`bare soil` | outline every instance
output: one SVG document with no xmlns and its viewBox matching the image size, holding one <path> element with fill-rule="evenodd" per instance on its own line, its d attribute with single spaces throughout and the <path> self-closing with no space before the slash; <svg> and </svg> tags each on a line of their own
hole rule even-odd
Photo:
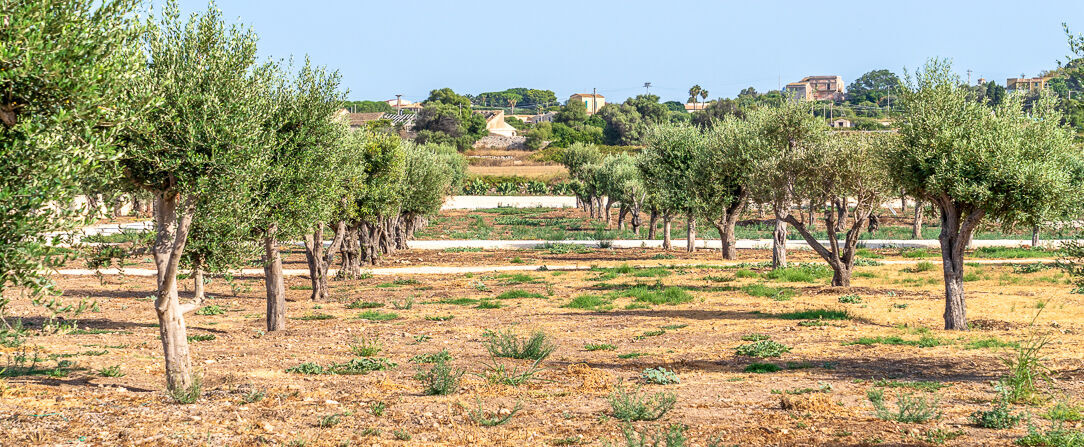
<svg viewBox="0 0 1084 447">
<path fill-rule="evenodd" d="M 1045 386 L 1051 396 L 1038 405 L 1012 407 L 1031 414 L 1035 425 L 1049 425 L 1041 416 L 1059 395 L 1078 399 L 1084 388 L 1084 295 L 1072 294 L 1066 276 L 1054 270 L 1014 274 L 1009 266 L 967 267 L 975 275 L 966 284 L 971 332 L 942 332 L 943 293 L 939 269 L 912 273 L 900 264 L 860 267 L 852 289 L 829 288 L 827 277 L 801 283 L 764 279 L 762 268 L 724 269 L 695 265 L 719 255 L 705 250 L 692 254 L 635 249 L 556 254 L 541 250 L 452 253 L 405 251 L 386 259 L 386 265 L 492 265 L 569 262 L 612 267 L 624 264 L 691 264 L 662 270 L 535 271 L 521 274 L 419 275 L 332 281 L 332 301 L 310 302 L 307 277 L 287 277 L 290 323 L 284 332 L 264 333 L 263 282 L 258 278 L 214 279 L 207 291 L 223 314 L 187 316 L 193 359 L 203 377 L 203 396 L 193 405 L 176 404 L 164 392 L 162 355 L 152 303 L 153 277 L 58 277 L 65 304 L 85 299 L 98 305 L 78 316 L 64 315 L 60 332 L 39 334 L 47 311 L 23 298 L 12 301 L 8 321 L 20 316 L 33 335 L 20 347 L 0 347 L 1 365 L 15 366 L 17 356 L 39 357 L 42 374 L 8 377 L 0 387 L 0 445 L 596 445 L 625 444 L 607 398 L 620 385 L 650 393 L 673 392 L 677 406 L 656 422 L 634 422 L 639 429 L 683 423 L 691 445 L 702 446 L 715 437 L 724 445 L 928 445 L 937 433 L 956 433 L 945 445 L 1010 445 L 1026 429 L 990 430 L 969 425 L 969 414 L 992 407 L 994 381 L 1007 372 L 1001 361 L 1012 349 L 969 347 L 974 340 L 1017 341 L 1037 332 L 1054 337 L 1043 353 L 1056 381 Z M 543 330 L 557 347 L 535 380 L 519 386 L 490 384 L 482 376 L 495 362 L 524 370 L 530 361 L 491 358 L 486 349 L 487 331 L 512 330 L 522 336 Z M 936 382 L 944 387 L 934 392 L 942 418 L 923 424 L 905 424 L 877 419 L 865 393 L 874 387 L 912 381 Z M 645 305 L 619 296 L 605 312 L 562 307 L 579 294 L 605 295 L 633 284 L 684 288 L 694 299 L 682 304 Z M 374 356 L 395 363 L 395 367 L 362 375 L 305 375 L 286 371 L 307 361 L 324 365 L 356 359 L 349 345 L 359 338 L 379 341 L 382 350 Z M 414 374 L 431 366 L 411 362 L 414 355 L 449 351 L 452 366 L 466 370 L 457 393 L 429 397 Z M 791 349 L 779 357 L 755 358 L 735 354 L 745 335 L 761 333 Z M 523 408 L 504 425 L 484 428 L 467 414 L 479 405 L 488 410 Z M 753 283 L 794 289 L 800 293 L 786 302 L 748 295 L 740 288 Z M 852 318 L 805 323 L 782 314 L 813 309 L 846 310 Z M 937 346 L 851 344 L 860 337 L 937 338 Z M 659 367 L 674 371 L 681 383 L 670 385 L 647 384 L 639 377 L 644 369 Z M 357 318 L 365 310 L 397 314 L 385 322 Z M 498 309 L 481 309 L 473 302 L 451 304 L 458 297 L 501 303 Z M 751 363 L 772 363 L 782 370 L 770 373 L 745 372 Z M 496 299 L 512 289 L 536 293 L 543 298 Z M 768 259 L 765 251 L 740 251 L 749 263 Z M 303 256 L 291 250 L 286 268 L 303 268 Z M 884 387 L 890 407 L 900 393 L 921 391 Z M 791 259 L 817 262 L 810 253 L 794 251 Z M 374 302 L 374 309 L 347 308 L 351 302 Z M 101 371 L 114 365 L 123 376 L 106 378 Z M 838 297 L 857 294 L 862 302 L 845 305 Z M 615 349 L 587 351 L 587 344 L 611 344 Z M 890 250 L 879 253 L 901 260 Z"/>
</svg>

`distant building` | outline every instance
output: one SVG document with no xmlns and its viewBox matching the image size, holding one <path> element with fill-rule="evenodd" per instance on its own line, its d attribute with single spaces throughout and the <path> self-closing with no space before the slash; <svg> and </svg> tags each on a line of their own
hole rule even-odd
<svg viewBox="0 0 1084 447">
<path fill-rule="evenodd" d="M 385 112 L 357 113 L 348 112 L 345 108 L 340 111 L 340 116 L 344 117 L 350 128 L 359 128 L 363 126 L 368 122 L 383 119 Z"/>
<path fill-rule="evenodd" d="M 476 112 L 481 113 L 486 120 L 486 127 L 490 134 L 510 137 L 516 136 L 517 132 L 516 128 L 512 126 L 505 121 L 505 115 L 503 110 L 488 110 Z"/>
<path fill-rule="evenodd" d="M 1049 76 L 1043 76 L 1045 77 L 1025 78 L 1008 78 L 1006 84 L 1006 89 L 1009 90 L 1036 91 L 1045 90 L 1047 82 L 1053 77 Z"/>
<path fill-rule="evenodd" d="M 852 122 L 845 118 L 839 118 L 830 122 L 829 125 L 834 128 L 852 128 Z"/>
<path fill-rule="evenodd" d="M 543 114 L 534 114 L 506 115 L 509 117 L 518 119 L 528 124 L 534 124 L 542 122 L 553 122 L 557 112 L 550 111 Z"/>
<path fill-rule="evenodd" d="M 399 98 L 395 98 L 384 101 L 393 108 L 405 110 L 412 110 L 416 112 L 423 107 L 421 103 L 415 103 L 408 100 L 403 99 Z"/>
<path fill-rule="evenodd" d="M 606 104 L 604 96 L 597 94 L 588 94 L 574 94 L 569 97 L 569 102 L 580 101 L 584 103 L 588 114 L 594 114 Z"/>
<path fill-rule="evenodd" d="M 710 103 L 708 102 L 693 102 L 684 104 L 684 107 L 687 112 L 701 111 L 707 108 Z"/>
<path fill-rule="evenodd" d="M 842 76 L 808 76 L 799 81 L 787 84 L 783 90 L 793 98 L 803 101 L 826 100 L 839 101 L 844 99 L 845 89 Z"/>
</svg>

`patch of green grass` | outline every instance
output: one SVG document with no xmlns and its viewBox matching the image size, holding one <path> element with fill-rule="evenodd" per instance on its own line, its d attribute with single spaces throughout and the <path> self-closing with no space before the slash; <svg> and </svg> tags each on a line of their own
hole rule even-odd
<svg viewBox="0 0 1084 447">
<path fill-rule="evenodd" d="M 777 365 L 769 363 L 751 363 L 745 367 L 744 372 L 751 373 L 771 373 L 781 371 L 783 368 Z"/>
<path fill-rule="evenodd" d="M 484 299 L 479 301 L 477 306 L 474 308 L 483 309 L 498 309 L 503 306 L 498 302 Z"/>
<path fill-rule="evenodd" d="M 750 278 L 757 278 L 761 276 L 754 271 L 747 269 L 740 269 L 735 272 L 734 277 L 739 279 Z"/>
<path fill-rule="evenodd" d="M 928 261 L 921 261 L 912 266 L 902 269 L 901 272 L 908 273 L 918 273 L 930 271 L 934 270 L 935 266 L 934 264 Z"/>
<path fill-rule="evenodd" d="M 771 314 L 770 317 L 788 320 L 848 320 L 852 318 L 850 314 L 844 310 L 818 309 L 811 309 L 809 310 Z"/>
<path fill-rule="evenodd" d="M 425 316 L 424 318 L 428 321 L 448 321 L 454 318 L 454 315 L 448 314 L 450 315 L 445 315 Z"/>
<path fill-rule="evenodd" d="M 99 375 L 103 377 L 122 377 L 126 374 L 121 371 L 120 365 L 113 365 L 108 367 L 103 368 L 98 371 Z"/>
<path fill-rule="evenodd" d="M 1058 253 L 1040 248 L 1006 247 L 981 247 L 974 250 L 972 255 L 977 258 L 1011 259 L 1056 257 Z"/>
<path fill-rule="evenodd" d="M 419 371 L 414 377 L 423 383 L 423 393 L 427 395 L 447 395 L 456 392 L 459 388 L 459 382 L 465 371 L 462 369 L 457 369 L 450 366 L 447 361 L 438 361 L 427 371 Z"/>
<path fill-rule="evenodd" d="M 765 278 L 777 281 L 786 282 L 805 282 L 809 283 L 816 282 L 817 280 L 831 277 L 833 273 L 831 269 L 822 264 L 800 264 L 792 266 L 774 269 L 764 274 Z"/>
<path fill-rule="evenodd" d="M 938 338 L 930 336 L 924 336 L 916 340 L 912 340 L 904 339 L 898 336 L 877 336 L 875 337 L 862 337 L 850 342 L 844 342 L 843 345 L 862 345 L 866 346 L 877 345 L 895 345 L 912 346 L 925 348 L 939 346 L 946 343 L 946 342 Z"/>
<path fill-rule="evenodd" d="M 547 297 L 541 294 L 533 292 L 530 292 L 518 289 L 513 289 L 497 295 L 494 299 L 501 300 L 513 299 L 532 298 L 537 298 L 546 299 Z"/>
<path fill-rule="evenodd" d="M 684 328 L 689 326 L 686 324 L 669 324 L 671 325 L 666 325 L 660 326 L 661 329 L 668 330 L 675 330 Z"/>
<path fill-rule="evenodd" d="M 730 282 L 735 280 L 734 276 L 710 275 L 708 275 L 701 279 L 705 281 L 716 282 Z"/>
<path fill-rule="evenodd" d="M 484 250 L 479 247 L 450 247 L 442 250 L 447 253 L 453 253 L 474 252 L 481 252 Z"/>
<path fill-rule="evenodd" d="M 359 299 L 352 302 L 345 306 L 348 309 L 364 309 L 379 308 L 384 306 L 384 304 L 377 302 L 363 301 Z"/>
<path fill-rule="evenodd" d="M 870 259 L 883 259 L 885 256 L 870 249 L 866 248 L 858 248 L 854 254 L 859 257 Z"/>
<path fill-rule="evenodd" d="M 661 329 L 659 330 L 651 331 L 647 331 L 641 334 L 634 337 L 635 340 L 641 340 L 650 337 L 659 336 L 664 334 L 667 332 Z"/>
<path fill-rule="evenodd" d="M 1000 340 L 995 337 L 986 337 L 969 341 L 968 343 L 964 345 L 965 349 L 987 349 L 1010 348 L 1014 348 L 1018 346 L 1018 343 L 1014 342 L 1008 342 Z"/>
<path fill-rule="evenodd" d="M 1029 424 L 1028 429 L 1028 434 L 1023 437 L 1016 440 L 1017 445 L 1029 447 L 1084 447 L 1084 431 L 1068 429 L 1061 424 L 1055 424 L 1051 427 L 1044 430 Z"/>
<path fill-rule="evenodd" d="M 740 289 L 745 293 L 754 297 L 763 297 L 772 299 L 776 301 L 787 301 L 798 295 L 798 292 L 792 288 L 780 288 L 772 287 L 757 283 L 744 286 Z"/>
<path fill-rule="evenodd" d="M 669 287 L 660 291 L 656 290 L 652 290 L 646 287 L 636 287 L 625 291 L 620 295 L 632 297 L 638 302 L 643 302 L 655 305 L 674 305 L 686 303 L 691 301 L 695 298 L 685 290 L 679 287 Z"/>
<path fill-rule="evenodd" d="M 1078 422 L 1084 420 L 1084 405 L 1080 404 L 1075 404 L 1064 401 L 1059 401 L 1044 414 L 1045 418 L 1053 421 Z"/>
<path fill-rule="evenodd" d="M 609 310 L 613 308 L 612 299 L 596 295 L 580 295 L 574 298 L 567 304 L 561 307 L 577 309 L 592 310 L 600 311 L 605 310 Z"/>
<path fill-rule="evenodd" d="M 617 356 L 620 359 L 630 359 L 637 358 L 649 355 L 648 353 L 640 352 L 630 352 L 628 353 L 624 353 Z"/>
<path fill-rule="evenodd" d="M 598 351 L 602 350 L 609 351 L 616 350 L 616 346 L 609 344 L 598 344 L 591 343 L 583 345 L 586 351 Z"/>
<path fill-rule="evenodd" d="M 498 279 L 502 279 L 504 284 L 508 285 L 519 284 L 527 284 L 539 282 L 538 279 L 530 275 L 522 273 L 505 273 L 497 276 Z"/>
<path fill-rule="evenodd" d="M 365 374 L 369 372 L 389 369 L 394 368 L 396 364 L 384 358 L 355 358 L 343 363 L 335 363 L 325 366 L 312 362 L 303 363 L 290 368 L 286 369 L 287 373 L 301 374 L 306 375 L 354 375 Z"/>
<path fill-rule="evenodd" d="M 371 310 L 369 311 L 361 312 L 355 318 L 360 320 L 381 321 L 386 321 L 393 320 L 399 318 L 399 315 L 393 312 L 383 312 Z"/>
<path fill-rule="evenodd" d="M 789 352 L 790 348 L 780 343 L 770 340 L 763 340 L 741 345 L 736 348 L 736 355 L 766 358 L 767 357 L 778 357 L 784 353 Z"/>
<path fill-rule="evenodd" d="M 371 357 L 382 351 L 382 345 L 378 339 L 362 337 L 360 338 L 355 338 L 348 346 L 352 353 L 361 357 Z"/>
<path fill-rule="evenodd" d="M 210 341 L 215 339 L 217 337 L 213 334 L 196 334 L 194 335 L 188 335 L 186 339 L 190 342 L 195 342 Z"/>
</svg>

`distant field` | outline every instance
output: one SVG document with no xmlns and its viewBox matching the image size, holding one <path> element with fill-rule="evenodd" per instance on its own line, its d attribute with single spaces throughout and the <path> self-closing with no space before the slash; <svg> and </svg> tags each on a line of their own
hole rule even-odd
<svg viewBox="0 0 1084 447">
<path fill-rule="evenodd" d="M 468 166 L 468 173 L 474 175 L 505 176 L 514 176 L 530 177 L 545 180 L 561 177 L 568 177 L 568 172 L 564 167 L 559 165 L 521 165 L 519 166 Z"/>
</svg>

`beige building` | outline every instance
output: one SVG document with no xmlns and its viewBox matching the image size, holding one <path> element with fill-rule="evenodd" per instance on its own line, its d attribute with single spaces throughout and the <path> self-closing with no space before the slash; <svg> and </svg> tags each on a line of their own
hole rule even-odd
<svg viewBox="0 0 1084 447">
<path fill-rule="evenodd" d="M 825 100 L 840 101 L 844 99 L 845 87 L 841 76 L 808 76 L 797 82 L 787 84 L 784 91 L 792 96 L 792 97 L 802 101 Z"/>
<path fill-rule="evenodd" d="M 852 128 L 852 122 L 845 118 L 839 118 L 834 120 L 829 123 L 830 127 L 837 128 Z"/>
<path fill-rule="evenodd" d="M 415 103 L 405 99 L 399 98 L 395 98 L 384 101 L 389 105 L 394 108 L 405 110 L 409 110 L 418 111 L 423 107 L 421 103 Z"/>
<path fill-rule="evenodd" d="M 1045 90 L 1047 82 L 1053 78 L 1050 76 L 1044 76 L 1046 77 L 1024 78 L 1008 78 L 1006 82 L 1006 90 L 1013 90 L 1036 91 Z"/>
<path fill-rule="evenodd" d="M 693 103 L 692 102 L 684 104 L 684 107 L 687 112 L 701 111 L 707 108 L 710 102 L 697 102 Z"/>
<path fill-rule="evenodd" d="M 582 101 L 586 108 L 588 114 L 594 114 L 606 104 L 604 96 L 597 94 L 588 94 L 574 94 L 569 97 L 569 102 L 578 101 Z"/>
<path fill-rule="evenodd" d="M 503 110 L 488 110 L 476 112 L 481 113 L 486 120 L 486 127 L 490 135 L 497 135 L 509 137 L 517 136 L 517 132 L 516 128 L 512 126 L 505 121 L 505 115 Z"/>
</svg>

